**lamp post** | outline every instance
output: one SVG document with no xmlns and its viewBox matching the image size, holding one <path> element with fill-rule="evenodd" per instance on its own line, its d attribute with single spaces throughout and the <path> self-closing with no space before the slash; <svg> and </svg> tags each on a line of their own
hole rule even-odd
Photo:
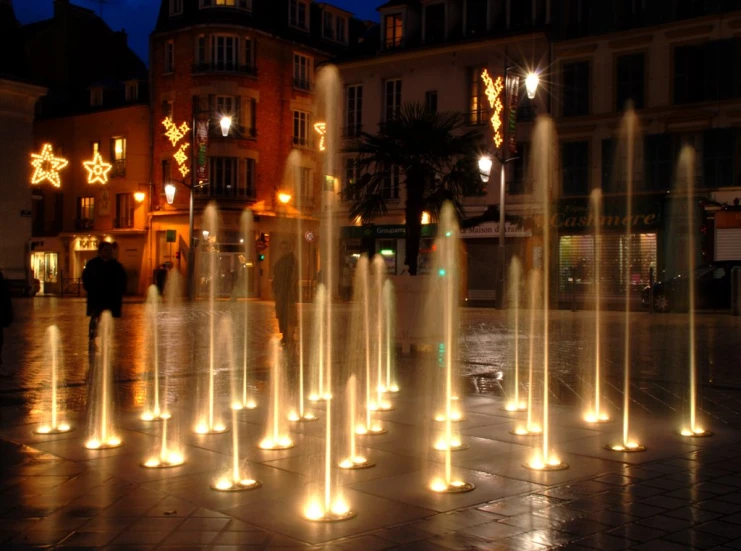
<svg viewBox="0 0 741 551">
<path fill-rule="evenodd" d="M 499 228 L 498 253 L 498 272 L 496 296 L 497 308 L 501 309 L 505 308 L 506 274 L 505 223 L 506 193 L 506 164 L 517 159 L 518 157 L 507 157 L 508 142 L 507 131 L 510 121 L 506 120 L 502 126 L 504 136 L 500 155 L 495 154 L 500 164 L 500 193 L 498 230 Z M 486 184 L 490 179 L 493 162 L 490 155 L 484 153 L 478 163 L 481 180 Z M 526 74 L 525 83 L 528 99 L 534 99 L 539 85 L 539 76 L 534 71 Z M 509 109 L 509 103 L 507 95 L 507 78 L 510 68 L 507 62 L 507 56 L 505 51 L 505 63 L 503 97 L 503 101 L 505 108 Z"/>
<path fill-rule="evenodd" d="M 174 201 L 176 192 L 176 187 L 172 181 L 177 182 L 189 189 L 189 239 L 188 262 L 188 299 L 192 301 L 195 295 L 195 286 L 194 282 L 195 270 L 194 261 L 195 257 L 194 214 L 194 189 L 207 185 L 207 183 L 197 182 L 197 172 L 195 169 L 195 155 L 191 155 L 191 165 L 192 183 L 189 184 L 183 180 L 172 179 L 171 182 L 165 185 L 165 192 L 167 203 L 172 205 Z M 219 120 L 222 136 L 227 137 L 229 133 L 232 123 L 232 117 L 223 115 Z M 196 117 L 198 113 L 194 110 L 191 131 L 191 150 L 194 151 L 196 147 Z"/>
</svg>

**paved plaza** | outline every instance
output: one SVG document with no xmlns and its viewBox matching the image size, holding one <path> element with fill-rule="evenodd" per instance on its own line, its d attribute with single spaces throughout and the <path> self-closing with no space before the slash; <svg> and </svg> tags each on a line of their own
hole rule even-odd
<svg viewBox="0 0 741 551">
<path fill-rule="evenodd" d="M 124 447 L 94 452 L 83 448 L 88 348 L 84 302 L 74 299 L 39 298 L 16 301 L 16 322 L 6 333 L 5 366 L 17 369 L 16 376 L 0 380 L 0 549 L 76 549 L 207 550 L 292 549 L 362 550 L 635 549 L 741 549 L 741 370 L 739 366 L 741 319 L 718 313 L 697 315 L 697 342 L 700 419 L 714 434 L 712 438 L 685 439 L 676 432 L 687 415 L 688 316 L 633 313 L 629 363 L 634 376 L 630 391 L 633 433 L 648 449 L 644 453 L 622 454 L 603 449 L 620 438 L 620 422 L 589 426 L 580 420 L 584 400 L 589 400 L 594 313 L 559 311 L 551 315 L 552 445 L 570 468 L 559 472 L 535 472 L 522 467 L 540 440 L 509 434 L 516 420 L 524 417 L 501 409 L 512 390 L 514 336 L 511 313 L 482 309 L 463 309 L 461 345 L 464 420 L 459 423 L 463 442 L 470 448 L 451 454 L 455 474 L 477 488 L 468 494 L 443 495 L 428 491 L 429 474 L 441 458 L 427 447 L 429 398 L 422 392 L 429 363 L 423 354 L 399 359 L 400 393 L 392 398 L 396 409 L 380 414 L 388 434 L 360 439 L 361 452 L 377 464 L 371 469 L 338 473 L 345 497 L 358 517 L 341 523 L 317 524 L 301 519 L 308 483 L 314 476 L 324 435 L 323 406 L 316 408 L 320 421 L 292 426 L 295 449 L 265 452 L 255 446 L 263 433 L 265 408 L 239 414 L 239 430 L 252 476 L 264 483 L 261 489 L 240 493 L 217 493 L 208 487 L 215 474 L 229 464 L 229 435 L 198 436 L 181 427 L 187 463 L 171 469 L 147 470 L 138 466 L 152 449 L 160 427 L 138 420 L 145 392 L 144 304 L 124 304 L 124 318 L 116 324 L 115 372 Z M 41 388 L 47 375 L 43 346 L 45 327 L 56 323 L 62 332 L 70 419 L 76 430 L 65 435 L 43 436 L 32 433 L 40 418 Z M 604 313 L 605 399 L 611 415 L 620 417 L 625 352 L 622 314 Z M 267 343 L 277 328 L 270 302 L 251 305 L 250 331 L 259 392 L 264 392 L 269 362 Z M 194 414 L 187 396 L 194 382 L 188 369 L 172 374 L 168 395 L 174 418 L 187 426 Z M 203 354 L 203 339 L 179 339 L 185 359 Z M 198 304 L 186 320 L 189 327 L 201 328 L 207 315 L 204 305 Z M 522 358 L 527 358 L 528 332 L 524 325 L 519 332 Z M 245 303 L 219 302 L 219 310 L 238 313 Z"/>
</svg>

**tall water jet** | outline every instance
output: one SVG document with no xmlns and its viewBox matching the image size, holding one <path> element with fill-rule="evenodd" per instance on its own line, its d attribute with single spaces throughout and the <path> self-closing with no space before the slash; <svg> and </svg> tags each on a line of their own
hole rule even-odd
<svg viewBox="0 0 741 551">
<path fill-rule="evenodd" d="M 392 411 L 393 407 L 390 401 L 383 396 L 388 392 L 388 387 L 386 383 L 384 356 L 383 352 L 385 343 L 384 334 L 385 317 L 384 312 L 383 287 L 386 269 L 385 261 L 381 255 L 373 256 L 372 269 L 374 275 L 373 296 L 376 308 L 375 318 L 372 322 L 372 328 L 368 327 L 375 333 L 375 362 L 377 367 L 376 372 L 376 379 L 375 383 L 376 397 L 371 406 L 377 411 Z"/>
<path fill-rule="evenodd" d="M 156 285 L 149 285 L 145 309 L 146 329 L 146 351 L 149 356 L 148 360 L 151 367 L 149 386 L 147 390 L 147 406 L 140 418 L 145 421 L 163 420 L 170 417 L 170 413 L 160 406 L 160 358 L 159 325 L 160 297 L 159 290 Z"/>
<path fill-rule="evenodd" d="M 252 478 L 245 472 L 244 463 L 240 456 L 240 432 L 238 422 L 238 415 L 239 409 L 231 407 L 232 425 L 232 451 L 229 466 L 224 473 L 218 476 L 210 486 L 213 490 L 225 492 L 232 492 L 256 489 L 262 486 L 260 482 Z M 231 398 L 232 404 L 237 403 L 241 397 L 241 381 L 235 364 L 234 335 L 231 317 L 221 319 L 219 326 L 219 334 L 226 340 L 220 348 L 222 354 L 220 364 L 227 366 L 231 374 Z"/>
<path fill-rule="evenodd" d="M 539 116 L 536 122 L 532 140 L 531 171 L 542 205 L 543 215 L 543 293 L 543 387 L 542 410 L 542 439 L 540 448 L 524 466 L 534 470 L 560 470 L 568 467 L 551 448 L 549 420 L 549 361 L 549 326 L 551 251 L 550 219 L 551 203 L 551 192 L 557 171 L 556 157 L 557 141 L 555 127 L 553 120 L 546 116 Z"/>
<path fill-rule="evenodd" d="M 536 315 L 540 308 L 541 304 L 540 300 L 541 286 L 541 273 L 536 269 L 530 271 L 528 286 L 529 291 L 528 308 L 529 315 L 528 362 L 527 405 L 527 415 L 525 424 L 517 423 L 511 433 L 520 436 L 536 436 L 542 434 L 542 429 L 535 417 L 534 386 L 535 382 L 534 378 Z"/>
<path fill-rule="evenodd" d="M 50 374 L 48 394 L 48 403 L 45 398 L 44 417 L 41 424 L 33 431 L 38 434 L 57 434 L 69 432 L 73 429 L 66 419 L 65 402 L 60 387 L 60 383 L 64 378 L 64 373 L 61 349 L 61 338 L 58 326 L 54 325 L 47 328 L 46 332 L 45 363 L 50 368 Z"/>
<path fill-rule="evenodd" d="M 453 426 L 454 401 L 457 396 L 455 381 L 458 375 L 457 339 L 458 333 L 458 265 L 459 229 L 454 210 L 450 204 L 446 203 L 441 212 L 438 237 L 436 241 L 437 261 L 437 272 L 433 284 L 432 295 L 441 301 L 440 305 L 442 324 L 442 341 L 438 345 L 438 362 L 442 368 L 441 387 L 445 419 L 442 434 L 436 438 L 434 449 L 443 453 L 444 457 L 443 464 L 433 476 L 429 486 L 432 491 L 442 493 L 459 493 L 474 490 L 474 485 L 455 478 L 452 469 L 452 451 L 468 448 L 461 441 L 459 433 Z"/>
<path fill-rule="evenodd" d="M 343 469 L 361 469 L 373 467 L 375 464 L 357 453 L 356 425 L 358 413 L 357 410 L 357 378 L 354 374 L 349 377 L 346 390 L 347 396 L 347 416 L 348 452 L 346 458 L 340 461 L 339 467 Z"/>
<path fill-rule="evenodd" d="M 386 361 L 386 380 L 385 385 L 387 392 L 396 393 L 400 391 L 396 375 L 394 364 L 394 346 L 393 342 L 394 334 L 394 318 L 393 314 L 395 310 L 393 284 L 390 279 L 386 279 L 383 288 L 383 308 L 385 315 L 385 320 L 384 327 L 386 343 L 385 351 Z"/>
<path fill-rule="evenodd" d="M 265 437 L 259 444 L 260 449 L 271 450 L 280 450 L 292 448 L 294 444 L 290 437 L 285 422 L 287 418 L 283 408 L 284 402 L 285 378 L 286 364 L 279 336 L 273 336 L 270 341 L 271 362 L 270 395 L 270 403 Z"/>
<path fill-rule="evenodd" d="M 324 485 L 321 499 L 317 497 L 310 498 L 303 515 L 309 520 L 319 522 L 330 522 L 346 520 L 355 516 L 340 490 L 332 485 L 332 473 L 335 462 L 333 458 L 333 395 L 334 345 L 333 338 L 335 334 L 334 327 L 333 296 L 335 285 L 336 254 L 339 249 L 335 232 L 335 215 L 339 181 L 337 177 L 341 113 L 342 109 L 341 92 L 342 87 L 337 68 L 327 64 L 318 72 L 316 97 L 318 102 L 317 109 L 319 116 L 324 115 L 324 181 L 322 197 L 322 216 L 320 249 L 323 279 L 326 286 L 324 342 L 318 344 L 323 347 L 325 387 L 322 394 L 327 402 L 326 413 L 324 463 Z"/>
<path fill-rule="evenodd" d="M 708 437 L 714 434 L 698 424 L 697 415 L 697 385 L 696 362 L 696 336 L 695 313 L 696 306 L 695 273 L 695 230 L 696 226 L 695 213 L 696 206 L 695 189 L 695 171 L 696 153 L 690 145 L 684 145 L 680 153 L 678 171 L 678 181 L 684 180 L 686 189 L 687 241 L 687 270 L 689 338 L 689 353 L 688 372 L 689 394 L 688 398 L 689 406 L 689 418 L 680 431 L 681 436 L 696 437 Z"/>
<path fill-rule="evenodd" d="M 510 310 L 513 314 L 514 340 L 513 393 L 512 399 L 506 403 L 504 410 L 511 412 L 527 411 L 527 405 L 525 401 L 520 398 L 520 382 L 519 373 L 520 369 L 519 352 L 520 320 L 520 289 L 522 274 L 522 269 L 521 264 L 518 258 L 514 257 L 511 262 L 510 266 L 509 283 L 509 294 Z"/>
<path fill-rule="evenodd" d="M 182 290 L 182 279 L 178 271 L 172 269 L 168 275 L 165 287 L 165 304 L 160 315 L 164 314 L 163 327 L 161 333 L 164 357 L 157 359 L 159 365 L 161 358 L 163 384 L 161 395 L 161 412 L 168 412 L 160 416 L 161 423 L 159 437 L 154 446 L 153 450 L 141 465 L 146 468 L 169 468 L 181 465 L 185 462 L 184 452 L 180 443 L 178 425 L 174 423 L 170 415 L 167 401 L 169 386 L 169 372 L 182 366 L 182 361 L 177 344 L 183 333 Z"/>
<path fill-rule="evenodd" d="M 117 431 L 114 418 L 115 402 L 112 367 L 113 319 L 109 311 L 104 311 L 98 324 L 98 335 L 96 339 L 96 349 L 92 366 L 93 372 L 91 394 L 91 402 L 89 406 L 88 432 L 85 447 L 92 450 L 114 448 L 122 445 L 122 440 Z"/>
<path fill-rule="evenodd" d="M 242 329 L 241 333 L 242 347 L 242 369 L 241 392 L 235 393 L 233 388 L 231 408 L 235 410 L 251 410 L 257 408 L 257 403 L 250 388 L 250 329 L 249 322 L 250 304 L 249 300 L 250 288 L 249 268 L 254 266 L 251 252 L 253 248 L 253 215 L 251 210 L 245 209 L 241 216 L 240 225 L 243 247 L 243 257 L 241 261 L 242 267 L 239 282 L 244 298 L 242 309 Z"/>
<path fill-rule="evenodd" d="M 602 218 L 603 214 L 602 191 L 596 187 L 592 192 L 590 198 L 591 211 L 594 222 L 594 303 L 595 316 L 594 337 L 594 367 L 593 390 L 593 400 L 591 406 L 584 416 L 584 420 L 589 423 L 606 423 L 612 420 L 602 407 L 602 374 L 601 370 L 602 356 L 601 347 L 602 309 L 601 274 L 602 252 Z"/>
<path fill-rule="evenodd" d="M 371 339 L 373 333 L 371 319 L 371 303 L 369 263 L 367 256 L 363 255 L 357 262 L 356 269 L 355 285 L 360 293 L 360 304 L 362 311 L 361 333 L 363 337 L 364 365 L 364 377 L 363 381 L 364 399 L 363 405 L 364 417 L 364 422 L 356 426 L 356 433 L 360 435 L 381 435 L 387 432 L 382 426 L 379 420 L 375 419 L 373 414 L 378 408 L 374 398 L 374 392 L 376 388 L 374 376 L 374 368 L 372 360 L 372 344 Z"/>
<path fill-rule="evenodd" d="M 201 253 L 202 257 L 201 266 L 207 263 L 206 267 L 208 284 L 208 366 L 207 377 L 205 388 L 200 388 L 200 405 L 194 431 L 198 434 L 218 434 L 226 432 L 226 426 L 221 418 L 221 414 L 216 410 L 215 395 L 215 383 L 216 373 L 215 364 L 216 332 L 216 296 L 219 279 L 219 274 L 217 265 L 219 253 L 218 246 L 218 215 L 215 203 L 211 202 L 206 208 L 203 215 L 203 227 Z M 206 397 L 202 396 L 205 391 Z"/>
<path fill-rule="evenodd" d="M 325 369 L 327 346 L 326 342 L 327 320 L 327 305 L 326 288 L 320 283 L 317 288 L 314 300 L 315 311 L 313 320 L 314 332 L 314 341 L 315 345 L 312 352 L 311 372 L 313 376 L 311 383 L 313 388 L 308 397 L 309 402 L 317 402 L 326 400 L 330 396 L 329 392 L 325 391 Z"/>
<path fill-rule="evenodd" d="M 625 259 L 623 284 L 625 288 L 624 333 L 623 400 L 622 440 L 618 443 L 605 445 L 606 449 L 618 452 L 636 452 L 645 451 L 645 447 L 636 442 L 631 436 L 630 425 L 630 383 L 632 339 L 631 334 L 631 282 L 633 254 L 633 208 L 634 170 L 638 136 L 639 122 L 634 110 L 629 106 L 620 125 L 620 140 L 616 165 L 624 165 L 626 188 L 626 229 L 624 245 Z"/>
</svg>

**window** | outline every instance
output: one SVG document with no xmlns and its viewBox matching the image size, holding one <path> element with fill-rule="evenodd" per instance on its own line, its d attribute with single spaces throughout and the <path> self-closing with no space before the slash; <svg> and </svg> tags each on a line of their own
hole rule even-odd
<svg viewBox="0 0 741 551">
<path fill-rule="evenodd" d="M 251 137 L 253 138 L 257 136 L 256 123 L 256 107 L 257 103 L 254 98 L 243 98 L 241 102 L 240 121 L 242 128 L 243 137 Z"/>
<path fill-rule="evenodd" d="M 211 61 L 213 65 L 213 69 L 223 71 L 236 71 L 238 64 L 238 40 L 236 36 L 214 35 L 211 38 Z"/>
<path fill-rule="evenodd" d="M 78 197 L 77 219 L 81 222 L 89 221 L 91 225 L 94 218 L 94 197 Z"/>
<path fill-rule="evenodd" d="M 255 66 L 254 55 L 255 51 L 253 38 L 245 37 L 243 50 L 244 58 L 243 62 L 246 67 L 251 68 Z"/>
<path fill-rule="evenodd" d="M 485 34 L 487 30 L 488 10 L 488 0 L 467 0 L 466 5 L 466 34 L 470 36 L 479 36 Z"/>
<path fill-rule="evenodd" d="M 644 138 L 645 172 L 645 186 L 647 190 L 669 190 L 671 186 L 673 166 L 672 143 L 672 136 L 669 134 L 658 134 L 654 135 L 648 135 Z"/>
<path fill-rule="evenodd" d="M 623 111 L 626 105 L 629 100 L 633 102 L 633 106 L 637 109 L 642 109 L 644 106 L 645 82 L 645 57 L 643 53 L 635 53 L 621 56 L 617 58 L 616 67 L 616 111 Z"/>
<path fill-rule="evenodd" d="M 309 90 L 311 86 L 311 80 L 312 58 L 296 53 L 294 54 L 293 71 L 294 87 L 305 90 Z"/>
<path fill-rule="evenodd" d="M 206 37 L 202 35 L 197 37 L 196 44 L 196 58 L 197 64 L 206 64 L 208 61 L 206 51 Z"/>
<path fill-rule="evenodd" d="M 210 185 L 203 188 L 202 194 L 223 197 L 237 196 L 237 158 L 231 157 L 209 157 L 210 179 Z"/>
<path fill-rule="evenodd" d="M 387 80 L 385 83 L 384 109 L 386 121 L 392 120 L 399 110 L 401 105 L 402 83 L 401 79 L 395 79 L 391 80 Z"/>
<path fill-rule="evenodd" d="M 134 208 L 135 204 L 134 202 L 133 193 L 116 194 L 116 221 L 115 226 L 118 228 L 134 228 Z"/>
<path fill-rule="evenodd" d="M 445 17 L 445 3 L 439 3 L 425 6 L 425 22 L 424 27 L 426 44 L 441 42 L 445 39 L 445 28 L 446 24 Z"/>
<path fill-rule="evenodd" d="M 91 143 L 92 151 L 92 155 L 94 156 L 95 154 L 100 152 L 100 143 L 99 141 L 95 141 Z"/>
<path fill-rule="evenodd" d="M 346 88 L 346 130 L 345 134 L 348 136 L 358 136 L 362 128 L 363 94 L 363 89 L 362 85 L 351 85 Z"/>
<path fill-rule="evenodd" d="M 169 0 L 169 10 L 170 15 L 177 15 L 182 14 L 183 10 L 183 0 Z"/>
<path fill-rule="evenodd" d="M 579 142 L 568 142 L 562 144 L 562 173 L 563 195 L 567 196 L 572 195 L 587 195 L 589 192 L 588 177 L 589 161 L 589 142 L 585 141 Z"/>
<path fill-rule="evenodd" d="M 563 64 L 562 69 L 562 82 L 563 98 L 562 115 L 566 117 L 588 115 L 590 108 L 589 104 L 590 96 L 589 92 L 590 82 L 590 69 L 588 60 L 583 62 L 567 63 Z"/>
<path fill-rule="evenodd" d="M 252 198 L 256 197 L 255 183 L 256 165 L 255 159 L 247 158 L 245 161 L 245 170 L 244 187 L 239 189 L 238 193 L 248 198 Z"/>
<path fill-rule="evenodd" d="M 172 73 L 174 70 L 174 41 L 168 40 L 165 45 L 164 68 L 164 73 Z"/>
<path fill-rule="evenodd" d="M 617 141 L 613 138 L 606 138 L 602 140 L 601 151 L 601 188 L 604 193 L 614 193 L 620 191 L 618 183 L 618 178 L 624 179 L 624 174 L 615 174 L 616 158 L 617 150 L 616 152 Z"/>
<path fill-rule="evenodd" d="M 438 95 L 437 90 L 433 90 L 425 92 L 425 107 L 428 112 L 433 113 L 437 113 L 438 109 Z"/>
<path fill-rule="evenodd" d="M 306 112 L 296 110 L 294 111 L 293 124 L 293 141 L 294 145 L 303 146 L 305 147 L 309 145 L 309 129 L 310 115 Z"/>
<path fill-rule="evenodd" d="M 304 30 L 308 30 L 308 8 L 306 0 L 289 0 L 289 24 L 294 27 Z"/>
<path fill-rule="evenodd" d="M 251 11 L 252 7 L 252 0 L 200 0 L 200 8 L 219 7 L 231 7 Z"/>
<path fill-rule="evenodd" d="M 735 129 L 729 128 L 706 130 L 703 136 L 703 188 L 718 188 L 738 185 L 734 180 L 734 166 L 736 134 Z"/>
<path fill-rule="evenodd" d="M 388 49 L 401 47 L 403 44 L 403 19 L 401 14 L 390 14 L 385 16 L 384 20 L 385 30 L 385 47 Z"/>
<path fill-rule="evenodd" d="M 737 97 L 740 89 L 738 71 L 736 67 L 738 60 L 739 43 L 737 39 L 726 39 L 700 44 L 677 47 L 674 51 L 674 103 L 678 104 L 705 101 L 712 101 Z"/>
<path fill-rule="evenodd" d="M 313 187 L 312 171 L 310 168 L 302 167 L 297 167 L 297 179 L 299 196 L 298 199 L 298 203 L 304 205 L 312 204 L 313 196 Z"/>
<path fill-rule="evenodd" d="M 174 106 L 174 102 L 171 100 L 164 100 L 162 103 L 163 118 L 173 118 Z"/>
<path fill-rule="evenodd" d="M 126 139 L 121 137 L 117 137 L 111 139 L 111 159 L 113 159 L 113 165 L 112 175 L 115 177 L 121 177 L 125 176 L 126 170 Z"/>
<path fill-rule="evenodd" d="M 135 81 L 125 82 L 125 100 L 128 102 L 133 102 L 139 100 L 139 83 Z"/>
<path fill-rule="evenodd" d="M 469 107 L 469 122 L 474 125 L 485 124 L 487 120 L 487 101 L 485 95 L 485 87 L 481 79 L 481 74 L 484 69 L 474 68 L 472 72 Z"/>
<path fill-rule="evenodd" d="M 235 96 L 215 96 L 214 101 L 214 117 L 217 121 L 220 121 L 222 116 L 230 116 L 234 121 L 238 120 L 237 107 L 237 102 Z"/>
<path fill-rule="evenodd" d="M 343 199 L 350 201 L 357 199 L 357 194 L 355 191 L 347 192 L 351 187 L 357 183 L 358 173 L 358 166 L 355 158 L 349 157 L 345 159 L 345 167 L 343 183 Z"/>
<path fill-rule="evenodd" d="M 393 165 L 388 172 L 388 173 L 384 180 L 382 188 L 382 195 L 385 200 L 397 200 L 399 197 L 400 170 L 398 165 Z"/>
<path fill-rule="evenodd" d="M 345 44 L 347 43 L 347 18 L 338 16 L 335 19 L 335 41 Z"/>
<path fill-rule="evenodd" d="M 90 91 L 90 105 L 94 107 L 103 106 L 103 89 L 100 87 L 93 87 Z"/>
<path fill-rule="evenodd" d="M 333 39 L 334 37 L 334 17 L 332 13 L 328 11 L 323 11 L 323 22 L 322 35 L 324 38 Z"/>
</svg>

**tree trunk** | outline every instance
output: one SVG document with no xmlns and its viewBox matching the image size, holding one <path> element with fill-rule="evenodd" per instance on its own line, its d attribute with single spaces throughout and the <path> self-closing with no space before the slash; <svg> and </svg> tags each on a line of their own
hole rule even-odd
<svg viewBox="0 0 741 551">
<path fill-rule="evenodd" d="M 405 208 L 406 224 L 406 239 L 405 264 L 409 266 L 409 275 L 417 275 L 421 235 L 421 219 L 423 211 L 423 181 L 418 182 L 411 178 L 407 174 L 407 184 L 406 188 L 407 196 Z"/>
</svg>

